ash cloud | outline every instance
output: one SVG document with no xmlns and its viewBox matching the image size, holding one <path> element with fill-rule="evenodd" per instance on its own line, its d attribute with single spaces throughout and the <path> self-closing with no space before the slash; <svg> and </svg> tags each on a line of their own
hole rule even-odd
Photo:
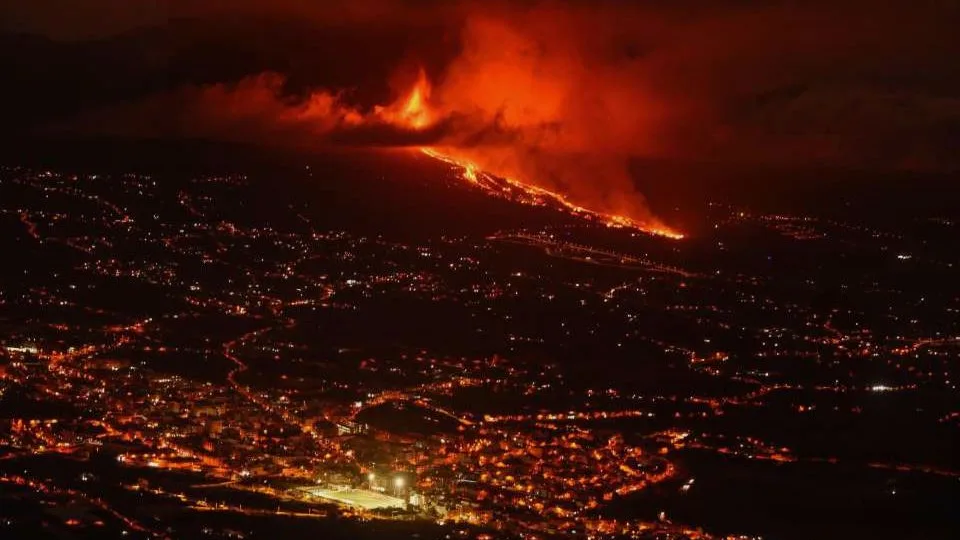
<svg viewBox="0 0 960 540">
<path fill-rule="evenodd" d="M 576 201 L 634 215 L 645 214 L 643 197 L 635 191 L 626 164 L 635 156 L 711 162 L 950 170 L 960 167 L 960 67 L 960 43 L 952 35 L 960 20 L 957 3 L 931 0 L 906 4 L 895 0 L 832 2 L 823 0 L 628 2 L 603 1 L 455 2 L 410 1 L 314 2 L 288 0 L 272 3 L 245 1 L 180 4 L 170 12 L 214 22 L 250 16 L 293 17 L 331 33 L 334 28 L 357 38 L 348 47 L 324 49 L 324 58 L 341 58 L 318 67 L 297 53 L 311 43 L 289 43 L 290 62 L 274 61 L 267 67 L 284 75 L 264 74 L 262 65 L 234 81 L 186 84 L 84 113 L 72 128 L 173 136 L 197 136 L 304 145 L 431 145 L 451 147 L 486 168 L 567 193 Z M 414 131 L 376 118 L 373 106 L 402 98 L 417 65 L 425 67 L 433 84 L 431 127 Z M 383 62 L 373 64 L 370 51 L 386 51 Z M 345 66 L 364 77 L 336 76 Z M 382 81 L 377 91 L 367 91 L 372 80 Z"/>
<path fill-rule="evenodd" d="M 524 155 L 538 151 L 575 154 L 648 156 L 707 161 L 809 162 L 894 166 L 901 162 L 953 167 L 944 135 L 955 133 L 960 92 L 960 42 L 953 38 L 960 8 L 952 2 L 922 1 L 908 5 L 893 0 L 832 2 L 682 0 L 678 2 L 463 2 L 364 0 L 354 2 L 264 1 L 152 2 L 150 11 L 130 8 L 139 1 L 91 0 L 82 7 L 51 9 L 59 0 L 43 0 L 6 9 L 27 27 L 64 32 L 71 19 L 108 21 L 111 28 L 189 17 L 208 23 L 210 36 L 201 27 L 192 31 L 210 41 L 224 22 L 271 16 L 272 24 L 296 17 L 298 25 L 315 25 L 318 34 L 298 35 L 277 52 L 278 32 L 233 33 L 213 48 L 228 49 L 231 41 L 248 54 L 223 60 L 226 65 L 249 63 L 250 73 L 219 83 L 243 93 L 247 81 L 279 72 L 286 82 L 277 91 L 277 102 L 301 106 L 297 99 L 312 93 L 333 95 L 345 106 L 364 111 L 403 94 L 402 84 L 392 84 L 397 73 L 425 65 L 435 86 L 433 107 L 458 120 L 432 136 L 456 125 L 461 132 L 444 138 L 452 144 L 493 147 L 521 143 Z M 201 90 L 218 81 L 197 81 L 163 89 L 154 96 L 128 96 L 120 106 L 131 112 L 135 103 L 156 108 L 164 94 L 183 130 L 190 131 L 189 117 L 199 118 L 196 130 L 217 136 L 213 126 L 235 127 L 231 121 L 212 122 L 218 108 Z M 382 144 L 393 137 L 384 126 L 357 136 L 339 135 L 334 139 Z M 185 97 L 169 98 L 174 93 L 205 98 L 206 114 L 179 114 L 175 107 L 191 108 Z M 193 50 L 166 56 L 168 71 L 177 72 Z M 238 113 L 234 98 L 222 91 L 224 117 Z M 343 44 L 314 49 L 318 36 L 336 36 Z M 279 113 L 279 127 L 262 126 L 267 133 L 291 128 L 289 115 Z M 219 72 L 213 59 L 186 72 Z M 173 133 L 168 121 L 157 123 L 162 132 Z"/>
<path fill-rule="evenodd" d="M 184 85 L 170 91 L 152 95 L 142 99 L 92 110 L 49 129 L 53 132 L 128 137 L 202 139 L 296 147 L 308 149 L 324 146 L 378 147 L 389 146 L 417 146 L 434 143 L 445 135 L 446 126 L 443 122 L 425 130 L 414 130 L 384 122 L 374 111 L 349 104 L 340 93 L 320 89 L 301 93 L 291 91 L 287 77 L 277 73 L 267 72 L 245 78 L 235 83 L 220 83 L 205 85 Z"/>
<path fill-rule="evenodd" d="M 613 4 L 538 3 L 527 9 L 473 13 L 465 19 L 462 54 L 448 67 L 438 93 L 447 107 L 484 116 L 487 124 L 520 133 L 519 138 L 527 148 L 593 155 L 665 157 L 692 160 L 896 167 L 908 164 L 951 169 L 959 164 L 946 150 L 959 141 L 943 136 L 960 128 L 956 111 L 960 101 L 960 73 L 953 59 L 960 51 L 950 29 L 959 20 L 957 6 L 941 2 L 921 2 L 906 6 L 893 2 L 810 2 L 677 2 L 666 8 L 657 4 Z M 803 93 L 777 92 L 802 87 Z"/>
</svg>

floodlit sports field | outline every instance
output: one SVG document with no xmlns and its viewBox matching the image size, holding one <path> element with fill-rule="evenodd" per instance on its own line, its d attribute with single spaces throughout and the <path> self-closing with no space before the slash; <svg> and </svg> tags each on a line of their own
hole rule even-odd
<svg viewBox="0 0 960 540">
<path fill-rule="evenodd" d="M 336 490 L 317 487 L 304 487 L 300 490 L 312 496 L 328 500 L 349 506 L 371 510 L 381 508 L 388 508 L 395 507 L 402 508 L 405 504 L 405 500 L 373 491 L 356 489 Z"/>
</svg>

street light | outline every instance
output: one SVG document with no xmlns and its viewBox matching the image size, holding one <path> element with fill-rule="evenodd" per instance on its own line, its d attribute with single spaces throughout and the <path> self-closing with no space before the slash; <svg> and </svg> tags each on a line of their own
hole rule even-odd
<svg viewBox="0 0 960 540">
<path fill-rule="evenodd" d="M 367 475 L 368 483 L 373 483 L 375 479 L 375 474 L 372 472 L 371 472 Z"/>
<path fill-rule="evenodd" d="M 394 480 L 394 484 L 397 490 L 403 489 L 404 485 L 404 478 L 401 476 L 397 476 Z"/>
</svg>

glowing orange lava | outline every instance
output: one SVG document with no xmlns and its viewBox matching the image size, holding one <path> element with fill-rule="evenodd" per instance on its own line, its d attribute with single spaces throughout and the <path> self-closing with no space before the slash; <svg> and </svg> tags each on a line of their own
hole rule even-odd
<svg viewBox="0 0 960 540">
<path fill-rule="evenodd" d="M 448 164 L 458 169 L 460 178 L 492 195 L 529 205 L 553 207 L 571 214 L 597 221 L 611 227 L 628 228 L 671 239 L 683 239 L 683 234 L 663 225 L 638 221 L 624 215 L 612 214 L 589 209 L 569 201 L 565 195 L 509 177 L 495 174 L 485 171 L 473 161 L 460 157 L 455 147 L 421 147 L 419 151 L 430 157 Z M 430 105 L 431 85 L 422 69 L 418 80 L 408 95 L 387 107 L 378 107 L 374 112 L 382 121 L 414 130 L 423 130 L 432 126 L 437 117 Z"/>
<path fill-rule="evenodd" d="M 414 90 L 403 110 L 403 118 L 408 121 L 409 125 L 416 129 L 421 129 L 425 127 L 430 123 L 428 111 L 424 105 L 424 96 L 419 84 Z"/>
<path fill-rule="evenodd" d="M 430 127 L 433 122 L 433 116 L 427 104 L 431 94 L 431 86 L 425 74 L 421 69 L 417 82 L 407 97 L 388 107 L 379 107 L 375 108 L 375 114 L 384 121 L 391 124 L 405 127 L 415 130 L 421 130 Z"/>
<path fill-rule="evenodd" d="M 635 229 L 653 235 L 677 240 L 685 238 L 683 234 L 663 226 L 650 226 L 636 221 L 626 216 L 597 212 L 570 202 L 564 195 L 510 178 L 499 178 L 480 170 L 477 165 L 467 160 L 460 159 L 431 147 L 421 147 L 420 150 L 423 154 L 448 164 L 460 170 L 461 178 L 483 189 L 492 195 L 502 197 L 512 188 L 517 191 L 511 193 L 511 199 L 526 204 L 537 206 L 556 206 L 572 214 L 596 220 L 610 227 L 618 227 Z M 502 180 L 507 186 L 499 185 L 496 180 Z"/>
</svg>

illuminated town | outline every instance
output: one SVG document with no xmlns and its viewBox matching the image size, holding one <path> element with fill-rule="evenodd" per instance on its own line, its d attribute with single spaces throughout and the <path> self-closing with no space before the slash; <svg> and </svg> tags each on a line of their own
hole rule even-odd
<svg viewBox="0 0 960 540">
<path fill-rule="evenodd" d="M 954 540 L 960 538 L 960 151 L 960 1 L 529 0 L 9 0 L 0 3 L 0 360 L 0 540 Z"/>
<path fill-rule="evenodd" d="M 39 502 L 44 525 L 68 538 L 116 534 L 135 538 L 262 537 L 275 527 L 357 526 L 356 537 L 519 538 L 760 538 L 768 529 L 734 516 L 717 498 L 759 504 L 726 475 L 783 475 L 794 497 L 820 497 L 851 477 L 863 478 L 855 496 L 922 504 L 919 492 L 956 493 L 960 470 L 946 442 L 958 430 L 956 353 L 960 350 L 960 295 L 929 290 L 921 277 L 955 275 L 956 251 L 934 249 L 938 235 L 955 235 L 956 223 L 940 217 L 926 222 L 927 240 L 847 220 L 771 213 L 716 202 L 705 206 L 709 231 L 689 238 L 653 234 L 545 202 L 491 198 L 462 178 L 472 176 L 494 186 L 494 176 L 416 153 L 389 157 L 401 191 L 422 175 L 473 201 L 516 213 L 516 227 L 467 222 L 447 231 L 369 233 L 352 217 L 331 228 L 330 208 L 295 193 L 285 194 L 242 174 L 172 177 L 9 168 L 0 171 L 0 214 L 5 232 L 5 284 L 0 293 L 0 488 L 0 530 L 31 526 L 17 505 Z M 863 272 L 846 272 L 833 265 L 838 248 L 865 266 Z M 320 170 L 306 165 L 298 174 L 308 192 Z M 778 265 L 788 247 L 800 256 Z M 742 245 L 745 234 L 756 244 L 748 253 Z"/>
</svg>

